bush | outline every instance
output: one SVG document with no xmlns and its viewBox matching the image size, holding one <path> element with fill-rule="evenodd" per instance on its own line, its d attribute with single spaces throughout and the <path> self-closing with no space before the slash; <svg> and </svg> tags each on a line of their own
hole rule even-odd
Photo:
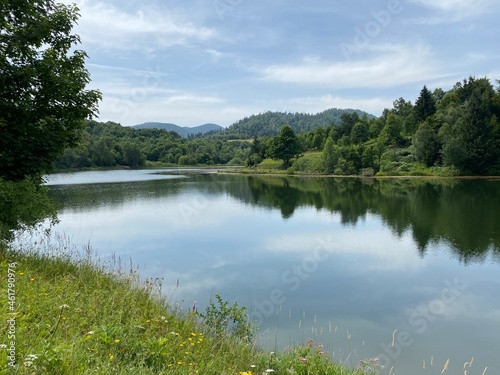
<svg viewBox="0 0 500 375">
<path fill-rule="evenodd" d="M 240 159 L 236 157 L 232 159 L 227 163 L 227 165 L 232 166 L 239 166 L 244 164 L 241 159 Z"/>
<path fill-rule="evenodd" d="M 319 174 L 320 173 L 324 173 L 324 166 L 322 158 L 320 153 L 313 154 L 305 155 L 304 156 L 296 160 L 295 161 L 290 169 L 291 172 L 298 172 Z"/>
<path fill-rule="evenodd" d="M 264 159 L 259 165 L 258 163 L 258 168 L 269 169 L 283 169 L 283 165 L 284 165 L 283 161 L 270 159 Z"/>
</svg>

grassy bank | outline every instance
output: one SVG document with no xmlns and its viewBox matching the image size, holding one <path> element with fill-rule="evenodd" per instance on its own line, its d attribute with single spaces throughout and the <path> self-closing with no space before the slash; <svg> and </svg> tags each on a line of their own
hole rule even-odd
<svg viewBox="0 0 500 375">
<path fill-rule="evenodd" d="M 261 162 L 251 167 L 246 167 L 233 172 L 239 173 L 252 174 L 304 175 L 321 176 L 334 176 L 385 177 L 458 177 L 459 173 L 455 168 L 449 167 L 428 167 L 415 161 L 399 162 L 391 160 L 393 156 L 391 153 L 385 153 L 382 159 L 383 163 L 377 171 L 372 168 L 355 169 L 351 166 L 337 167 L 333 174 L 326 174 L 322 152 L 306 152 L 298 158 L 293 159 L 289 167 L 285 168 L 282 161 L 270 159 L 265 159 Z"/>
<path fill-rule="evenodd" d="M 134 272 L 115 270 L 96 264 L 89 254 L 81 256 L 53 255 L 49 252 L 18 250 L 0 244 L 0 269 L 2 284 L 0 299 L 3 322 L 0 343 L 6 346 L 0 352 L 0 374 L 129 374 L 134 375 L 155 374 L 221 374 L 252 375 L 269 373 L 280 374 L 324 374 L 347 375 L 371 373 L 369 368 L 349 370 L 339 364 L 332 363 L 319 344 L 310 342 L 277 354 L 260 350 L 250 343 L 230 333 L 214 334 L 198 315 L 169 305 L 161 293 L 161 284 L 152 280 L 142 284 Z"/>
</svg>

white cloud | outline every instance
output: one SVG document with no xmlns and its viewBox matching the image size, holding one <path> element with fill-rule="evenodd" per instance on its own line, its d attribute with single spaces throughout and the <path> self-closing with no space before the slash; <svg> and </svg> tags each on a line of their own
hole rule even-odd
<svg viewBox="0 0 500 375">
<path fill-rule="evenodd" d="M 369 59 L 355 61 L 329 62 L 314 58 L 305 59 L 302 63 L 293 65 L 272 65 L 262 70 L 262 74 L 265 80 L 287 83 L 305 84 L 319 86 L 329 86 L 336 89 L 345 88 L 359 88 L 363 87 L 376 88 L 392 87 L 420 81 L 440 76 L 432 59 L 432 53 L 429 47 L 421 45 L 410 46 L 402 45 L 379 45 L 370 47 L 371 52 L 376 52 L 376 56 Z"/>
<path fill-rule="evenodd" d="M 429 24 L 434 24 L 456 22 L 469 18 L 477 17 L 486 13 L 492 6 L 497 4 L 497 0 L 480 0 L 476 1 L 464 0 L 410 0 L 414 3 L 437 12 L 437 14 L 431 17 L 423 18 L 418 20 L 418 23 Z"/>
<path fill-rule="evenodd" d="M 278 236 L 268 239 L 264 246 L 265 250 L 269 252 L 301 254 L 304 258 L 314 256 L 314 250 L 320 248 L 326 250 L 332 258 L 339 255 L 351 258 L 353 268 L 364 271 L 397 270 L 405 269 L 410 270 L 416 270 L 425 266 L 423 262 L 415 263 L 415 245 L 410 233 L 405 233 L 401 238 L 395 238 L 391 233 L 381 233 L 378 229 L 372 230 L 364 229 L 363 239 L 370 238 L 369 247 L 366 241 L 360 240 L 359 231 L 352 229 L 344 229 L 333 238 L 328 238 L 321 234 L 308 233 L 301 235 Z M 354 260 L 363 259 L 362 263 Z"/>
<path fill-rule="evenodd" d="M 136 95 L 119 94 L 117 91 L 115 95 L 104 95 L 100 111 L 100 121 L 115 121 L 127 126 L 149 121 L 172 122 L 182 126 L 192 126 L 214 121 L 214 118 L 219 120 L 225 116 L 221 113 L 223 109 L 224 100 L 215 96 L 176 92 L 172 95 L 168 95 L 168 89 L 157 89 L 155 95 L 151 95 L 151 91 L 146 92 L 143 96 L 140 89 L 128 91 Z M 196 111 L 192 110 L 196 107 Z"/>
<path fill-rule="evenodd" d="M 155 7 L 142 5 L 140 9 L 132 13 L 126 11 L 108 3 L 83 0 L 78 3 L 81 15 L 75 32 L 80 34 L 85 44 L 90 43 L 107 48 L 152 50 L 182 44 L 186 44 L 192 41 L 205 41 L 216 37 L 216 30 L 209 28 L 195 25 L 186 17 L 180 14 L 168 13 Z"/>
<path fill-rule="evenodd" d="M 166 98 L 164 101 L 165 104 L 174 104 L 184 106 L 188 106 L 188 107 L 199 104 L 209 104 L 222 103 L 225 101 L 217 97 L 209 96 L 203 96 L 191 94 L 183 94 L 181 95 L 177 95 Z"/>
</svg>

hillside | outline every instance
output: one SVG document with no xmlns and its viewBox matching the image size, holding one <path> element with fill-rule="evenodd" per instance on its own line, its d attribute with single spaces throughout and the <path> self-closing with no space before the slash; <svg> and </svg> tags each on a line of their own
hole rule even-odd
<svg viewBox="0 0 500 375">
<path fill-rule="evenodd" d="M 361 118 L 365 114 L 369 120 L 376 117 L 360 110 L 350 109 L 341 109 L 333 108 L 314 115 L 303 113 L 267 112 L 245 118 L 228 127 L 224 132 L 226 134 L 236 135 L 245 138 L 256 136 L 274 136 L 278 134 L 283 125 L 287 125 L 291 126 L 295 133 L 313 130 L 317 128 L 325 128 L 333 123 L 337 125 L 341 124 L 341 116 L 345 113 L 357 113 Z"/>
<path fill-rule="evenodd" d="M 183 127 L 170 123 L 149 122 L 133 126 L 133 128 L 138 129 L 150 129 L 152 128 L 163 129 L 167 131 L 173 131 L 186 139 L 189 135 L 200 134 L 205 134 L 209 132 L 215 131 L 219 131 L 223 129 L 220 125 L 209 123 L 194 127 Z"/>
</svg>

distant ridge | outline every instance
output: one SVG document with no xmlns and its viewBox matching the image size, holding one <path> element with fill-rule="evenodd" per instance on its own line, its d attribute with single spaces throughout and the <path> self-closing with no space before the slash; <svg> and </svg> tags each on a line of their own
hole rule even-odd
<svg viewBox="0 0 500 375">
<path fill-rule="evenodd" d="M 281 112 L 265 112 L 242 119 L 225 129 L 223 133 L 242 137 L 265 136 L 274 136 L 278 134 L 281 128 L 285 125 L 289 125 L 297 133 L 313 130 L 319 127 L 325 128 L 331 124 L 340 125 L 342 115 L 345 114 L 357 113 L 359 117 L 367 116 L 368 119 L 376 117 L 366 112 L 356 109 L 344 109 L 332 108 L 316 114 Z"/>
<path fill-rule="evenodd" d="M 131 126 L 136 129 L 147 129 L 152 128 L 163 129 L 167 131 L 173 131 L 186 139 L 189 135 L 200 134 L 205 134 L 212 131 L 219 131 L 225 128 L 217 124 L 209 123 L 193 127 L 182 127 L 172 123 L 147 122 L 142 124 Z"/>
</svg>

